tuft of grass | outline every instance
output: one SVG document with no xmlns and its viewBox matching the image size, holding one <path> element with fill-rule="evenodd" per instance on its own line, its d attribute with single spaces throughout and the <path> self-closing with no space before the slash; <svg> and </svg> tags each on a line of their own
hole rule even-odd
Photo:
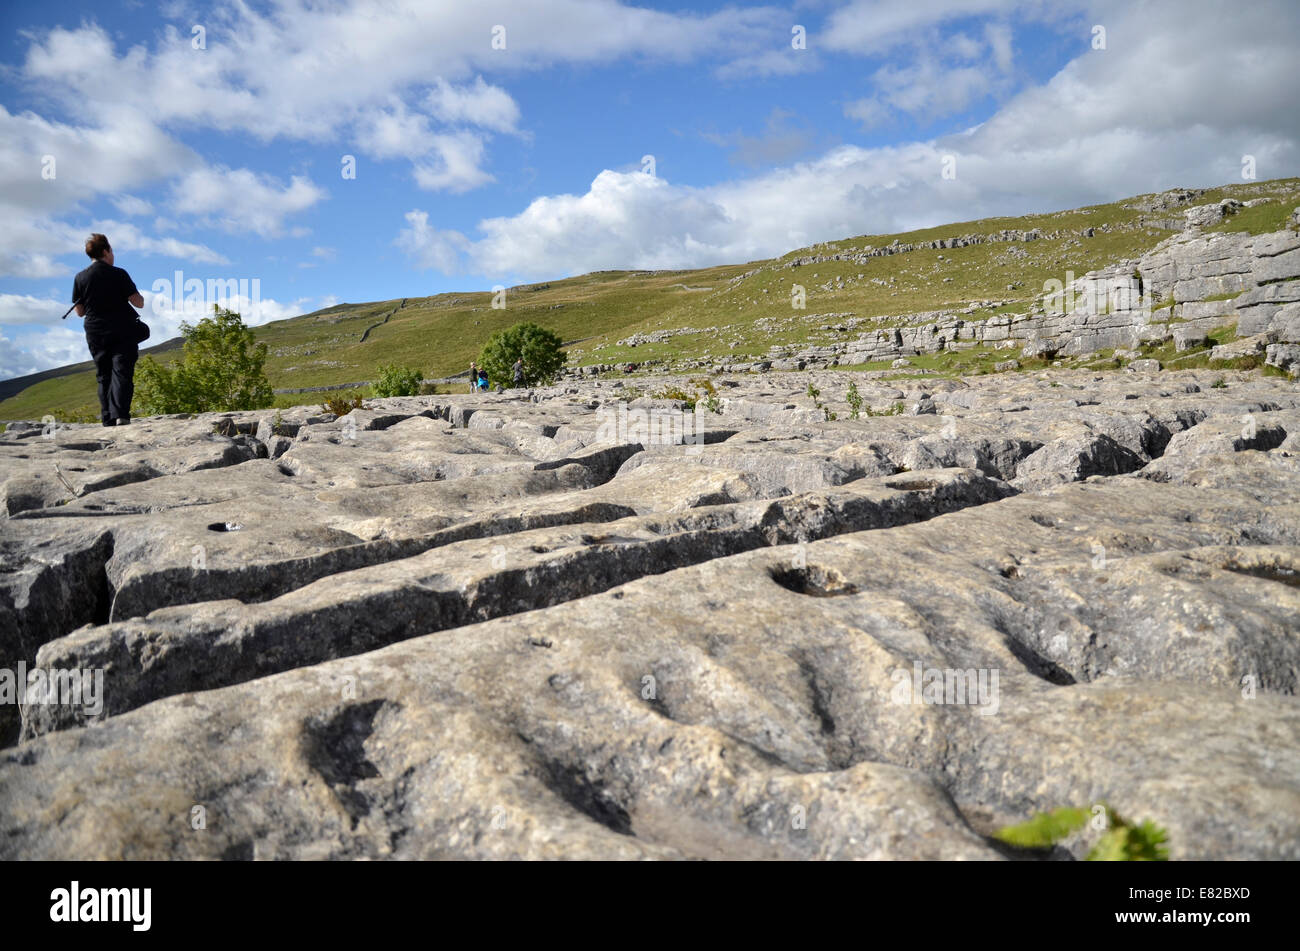
<svg viewBox="0 0 1300 951">
<path fill-rule="evenodd" d="M 92 423 L 101 422 L 101 416 L 99 408 L 88 404 L 71 409 L 55 408 L 52 414 L 57 422 L 64 423 Z"/>
<path fill-rule="evenodd" d="M 357 393 L 328 397 L 321 405 L 322 410 L 341 418 L 355 409 L 364 409 L 362 394 Z"/>
<path fill-rule="evenodd" d="M 905 404 L 901 401 L 895 401 L 887 410 L 875 410 L 869 406 L 863 407 L 863 413 L 869 417 L 884 417 L 902 415 L 905 410 Z"/>
</svg>

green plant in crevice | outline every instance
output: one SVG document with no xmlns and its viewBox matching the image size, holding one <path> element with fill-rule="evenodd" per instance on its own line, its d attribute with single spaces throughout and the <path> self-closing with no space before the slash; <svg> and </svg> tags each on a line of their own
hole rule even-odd
<svg viewBox="0 0 1300 951">
<path fill-rule="evenodd" d="M 1086 856 L 1087 861 L 1168 861 L 1167 831 L 1150 820 L 1135 824 L 1126 819 L 1106 804 L 1101 803 L 1091 808 L 1065 807 L 1039 813 L 1022 823 L 1006 826 L 994 832 L 994 838 L 1013 846 L 1031 849 L 1048 849 L 1090 824 L 1101 834 Z"/>
<path fill-rule="evenodd" d="M 863 401 L 855 382 L 850 382 L 846 395 L 846 401 L 850 408 L 850 419 L 858 419 L 860 418 Z"/>
</svg>

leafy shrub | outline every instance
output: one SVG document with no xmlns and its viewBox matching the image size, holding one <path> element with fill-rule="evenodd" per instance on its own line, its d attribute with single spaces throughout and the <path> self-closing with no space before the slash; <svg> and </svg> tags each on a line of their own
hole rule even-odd
<svg viewBox="0 0 1300 951">
<path fill-rule="evenodd" d="M 423 370 L 393 365 L 384 365 L 379 368 L 379 375 L 372 388 L 376 397 L 388 397 L 411 396 L 418 394 L 423 380 Z"/>
<path fill-rule="evenodd" d="M 491 380 L 513 381 L 513 364 L 521 357 L 524 363 L 524 383 L 529 386 L 552 382 L 566 362 L 567 354 L 561 348 L 561 338 L 553 332 L 532 323 L 523 322 L 492 334 L 479 355 L 478 365 L 486 370 Z"/>
<path fill-rule="evenodd" d="M 241 314 L 214 306 L 214 316 L 201 319 L 197 325 L 182 323 L 180 328 L 184 339 L 182 359 L 169 366 L 160 364 L 150 356 L 141 360 L 137 368 L 135 398 L 141 415 L 260 409 L 271 406 L 274 396 L 264 369 L 268 349 L 266 343 L 256 343 L 254 331 L 242 323 Z"/>
</svg>

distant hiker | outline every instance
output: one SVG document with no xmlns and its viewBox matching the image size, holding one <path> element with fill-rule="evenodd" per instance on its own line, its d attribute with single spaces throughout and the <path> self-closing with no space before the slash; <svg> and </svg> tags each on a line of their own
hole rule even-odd
<svg viewBox="0 0 1300 951">
<path fill-rule="evenodd" d="M 488 391 L 490 387 L 489 379 L 487 371 L 483 368 L 479 368 L 478 373 L 478 388 L 483 391 Z"/>
<path fill-rule="evenodd" d="M 84 250 L 93 262 L 74 278 L 73 299 L 77 316 L 83 317 L 86 340 L 95 366 L 102 423 L 106 426 L 129 424 L 133 392 L 133 374 L 138 355 L 137 317 L 131 307 L 142 309 L 145 302 L 128 273 L 114 265 L 114 253 L 105 235 L 95 232 L 86 240 Z"/>
<path fill-rule="evenodd" d="M 522 387 L 524 384 L 524 364 L 521 357 L 515 361 L 512 369 L 513 383 L 514 387 Z"/>
<path fill-rule="evenodd" d="M 471 393 L 479 388 L 479 384 L 480 372 L 477 366 L 476 362 L 472 361 L 469 368 L 469 384 L 471 388 Z"/>
</svg>

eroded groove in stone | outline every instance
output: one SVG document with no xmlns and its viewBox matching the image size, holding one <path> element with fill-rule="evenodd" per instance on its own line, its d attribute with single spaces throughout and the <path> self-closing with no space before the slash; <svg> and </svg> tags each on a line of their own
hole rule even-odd
<svg viewBox="0 0 1300 951">
<path fill-rule="evenodd" d="M 883 484 L 860 483 L 840 491 L 695 510 L 672 516 L 639 516 L 607 523 L 599 529 L 584 526 L 531 530 L 509 538 L 515 550 L 509 554 L 493 537 L 453 543 L 418 556 L 331 576 L 262 604 L 217 601 L 159 611 L 146 618 L 79 631 L 43 648 L 39 663 L 60 668 L 104 668 L 107 686 L 105 714 L 112 715 L 177 692 L 217 687 L 378 647 L 419 634 L 546 607 L 597 593 L 637 578 L 762 547 L 912 521 L 1009 495 L 1008 487 L 963 469 L 925 473 L 926 489 L 902 492 Z M 76 707 L 39 705 L 27 710 L 27 736 L 78 723 L 83 715 Z M 835 572 L 795 572 L 805 593 L 852 593 Z"/>
</svg>

